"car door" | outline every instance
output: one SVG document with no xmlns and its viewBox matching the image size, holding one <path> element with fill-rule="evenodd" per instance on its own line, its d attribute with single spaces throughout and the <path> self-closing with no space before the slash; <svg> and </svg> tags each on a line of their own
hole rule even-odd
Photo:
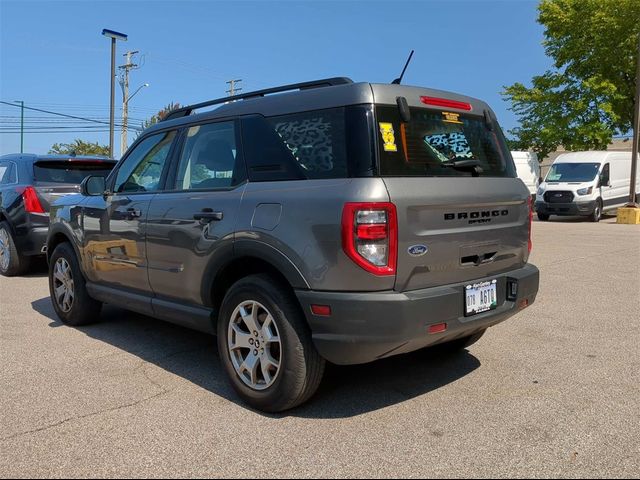
<svg viewBox="0 0 640 480">
<path fill-rule="evenodd" d="M 113 287 L 119 287 L 131 293 L 139 293 L 150 296 L 151 292 L 147 271 L 145 230 L 149 205 L 155 193 L 163 188 L 170 155 L 178 131 L 172 130 L 148 136 L 136 144 L 110 176 L 105 197 L 92 197 L 92 201 L 87 203 L 83 209 L 83 220 L 85 256 L 91 265 L 91 281 Z"/>
<path fill-rule="evenodd" d="M 167 181 L 167 189 L 152 199 L 147 222 L 147 251 L 149 266 L 149 281 L 155 295 L 154 308 L 171 303 L 200 306 L 206 303 L 207 292 L 203 292 L 203 278 L 211 273 L 211 265 L 232 255 L 235 224 L 246 181 L 246 169 L 240 150 L 237 122 L 232 120 L 191 126 L 183 132 L 183 142 L 179 153 L 174 156 L 174 163 Z"/>
</svg>

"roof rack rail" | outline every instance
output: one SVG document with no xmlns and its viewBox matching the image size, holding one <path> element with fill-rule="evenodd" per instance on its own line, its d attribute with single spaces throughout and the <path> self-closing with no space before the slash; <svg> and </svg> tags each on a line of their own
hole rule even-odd
<svg viewBox="0 0 640 480">
<path fill-rule="evenodd" d="M 161 121 L 166 121 L 184 117 L 189 115 L 195 110 L 206 107 L 229 102 L 260 97 L 271 94 L 295 90 L 303 90 L 323 87 L 350 84 L 354 82 L 346 77 L 336 77 L 287 85 L 250 92 L 237 95 L 224 97 L 183 107 L 173 111 Z"/>
</svg>

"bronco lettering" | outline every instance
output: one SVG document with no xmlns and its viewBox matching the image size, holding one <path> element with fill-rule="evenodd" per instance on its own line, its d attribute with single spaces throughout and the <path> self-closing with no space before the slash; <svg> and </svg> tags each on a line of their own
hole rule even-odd
<svg viewBox="0 0 640 480">
<path fill-rule="evenodd" d="M 509 216 L 509 209 L 504 209 L 502 210 L 480 211 L 469 212 L 449 213 L 444 214 L 444 220 L 466 219 L 470 218 L 474 220 L 469 221 L 470 224 L 479 223 L 486 223 L 492 220 L 489 217 Z M 479 222 L 478 221 L 479 218 L 485 219 L 485 221 Z"/>
</svg>

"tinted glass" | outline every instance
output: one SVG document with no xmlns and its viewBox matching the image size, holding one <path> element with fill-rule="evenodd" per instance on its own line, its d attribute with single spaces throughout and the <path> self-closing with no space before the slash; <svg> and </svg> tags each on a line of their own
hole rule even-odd
<svg viewBox="0 0 640 480">
<path fill-rule="evenodd" d="M 371 131 L 373 115 L 371 108 L 365 105 L 313 111 L 266 118 L 259 116 L 255 116 L 243 119 L 242 130 L 244 155 L 249 169 L 249 180 L 254 181 L 264 181 L 338 178 L 371 176 L 375 173 Z"/>
<path fill-rule="evenodd" d="M 238 158 L 238 150 L 236 144 L 236 135 L 234 122 L 222 122 L 193 126 L 188 129 L 181 154 L 174 189 L 179 190 L 226 188 L 237 185 L 246 179 L 246 171 L 243 164 Z"/>
<path fill-rule="evenodd" d="M 9 180 L 10 172 L 9 172 L 11 164 L 7 163 L 0 163 L 0 185 L 2 185 L 10 183 Z"/>
<path fill-rule="evenodd" d="M 596 163 L 554 163 L 546 176 L 546 182 L 585 182 L 594 180 L 599 170 L 600 164 Z"/>
<path fill-rule="evenodd" d="M 160 187 L 163 170 L 169 154 L 172 143 L 176 135 L 176 131 L 169 131 L 150 136 L 138 144 L 125 159 L 119 168 L 116 179 L 114 191 L 119 193 L 124 192 L 142 192 L 157 191 Z"/>
<path fill-rule="evenodd" d="M 502 133 L 498 127 L 491 131 L 487 126 L 483 116 L 468 115 L 428 109 L 411 108 L 411 122 L 401 123 L 398 108 L 383 106 L 376 109 L 378 123 L 376 127 L 379 138 L 379 148 L 381 175 L 386 176 L 471 176 L 472 172 L 452 168 L 450 163 L 463 160 L 477 160 L 482 170 L 479 176 L 500 177 L 515 177 L 515 167 L 506 146 Z"/>
<path fill-rule="evenodd" d="M 38 184 L 43 183 L 80 184 L 88 175 L 96 175 L 107 176 L 111 171 L 113 164 L 101 162 L 63 161 L 47 162 L 36 162 L 34 165 L 34 183 Z"/>
</svg>

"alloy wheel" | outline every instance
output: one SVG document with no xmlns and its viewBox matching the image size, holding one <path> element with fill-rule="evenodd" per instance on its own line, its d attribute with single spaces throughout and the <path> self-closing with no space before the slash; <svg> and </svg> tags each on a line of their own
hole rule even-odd
<svg viewBox="0 0 640 480">
<path fill-rule="evenodd" d="M 228 329 L 228 349 L 233 366 L 240 379 L 250 388 L 260 391 L 268 389 L 276 380 L 280 371 L 282 363 L 282 349 L 280 335 L 274 318 L 265 306 L 256 301 L 250 300 L 242 302 L 234 311 Z"/>
<path fill-rule="evenodd" d="M 53 287 L 55 300 L 58 306 L 64 313 L 68 313 L 71 309 L 73 305 L 74 295 L 74 282 L 71 267 L 67 260 L 64 258 L 58 258 L 54 266 L 53 275 Z"/>
<path fill-rule="evenodd" d="M 10 262 L 10 257 L 9 236 L 6 230 L 3 227 L 0 231 L 0 270 L 7 272 Z"/>
</svg>

